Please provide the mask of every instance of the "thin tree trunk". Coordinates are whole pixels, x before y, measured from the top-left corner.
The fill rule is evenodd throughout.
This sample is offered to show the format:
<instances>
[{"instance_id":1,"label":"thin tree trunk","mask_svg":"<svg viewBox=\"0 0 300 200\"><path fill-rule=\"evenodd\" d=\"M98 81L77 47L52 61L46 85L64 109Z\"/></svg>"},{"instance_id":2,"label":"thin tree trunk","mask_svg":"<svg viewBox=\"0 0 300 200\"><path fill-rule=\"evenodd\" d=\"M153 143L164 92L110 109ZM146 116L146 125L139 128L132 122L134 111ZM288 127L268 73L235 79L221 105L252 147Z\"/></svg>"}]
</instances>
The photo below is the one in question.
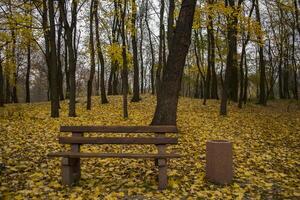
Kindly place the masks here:
<instances>
[{"instance_id":1,"label":"thin tree trunk","mask_svg":"<svg viewBox=\"0 0 300 200\"><path fill-rule=\"evenodd\" d=\"M71 10L72 10L71 17L71 23L69 24L67 17L67 13L65 7L65 0L60 0L59 3L60 15L61 13L64 23L65 30L66 36L66 43L68 48L68 52L69 76L70 89L69 98L70 96L69 105L69 117L76 117L76 73L75 75L76 69L76 55L74 39L76 34L72 32L76 32L77 9L77 6L78 2L76 1L72 1Z\"/></svg>"},{"instance_id":2,"label":"thin tree trunk","mask_svg":"<svg viewBox=\"0 0 300 200\"><path fill-rule=\"evenodd\" d=\"M140 44L139 48L140 54L139 52L140 56L140 63L141 61L140 67L141 71L140 73L141 81L140 90L142 94L145 92L144 89L144 69L143 48L144 31L143 27L144 11L144 0L142 0L141 4L140 17L139 26L140 24Z\"/></svg>"},{"instance_id":3,"label":"thin tree trunk","mask_svg":"<svg viewBox=\"0 0 300 200\"><path fill-rule=\"evenodd\" d=\"M90 74L87 86L87 110L91 110L91 103L92 105L91 98L92 94L93 82L95 71L95 56L94 39L93 26L93 22L94 12L96 12L94 6L94 0L91 0L90 11L90 30L89 41L90 59L91 65L90 70Z\"/></svg>"},{"instance_id":4,"label":"thin tree trunk","mask_svg":"<svg viewBox=\"0 0 300 200\"><path fill-rule=\"evenodd\" d=\"M151 67L150 71L151 87L151 93L154 94L155 94L155 89L154 76L154 72L155 58L153 45L152 41L151 32L148 19L148 6L149 0L146 0L146 13L145 20L148 32L149 41L151 54Z\"/></svg>"},{"instance_id":5,"label":"thin tree trunk","mask_svg":"<svg viewBox=\"0 0 300 200\"><path fill-rule=\"evenodd\" d=\"M51 67L51 82L50 80L51 86L50 85L51 93L51 117L59 117L59 105L58 86L58 75L57 62L56 47L55 32L56 34L55 27L55 23L54 19L55 17L53 1L48 1L49 14L50 28L49 36L50 44L50 56L49 63Z\"/></svg>"},{"instance_id":6,"label":"thin tree trunk","mask_svg":"<svg viewBox=\"0 0 300 200\"><path fill-rule=\"evenodd\" d=\"M96 37L97 51L98 59L100 62L101 67L100 70L100 89L101 99L101 103L104 104L108 103L107 96L106 97L105 82L105 66L104 57L102 51L100 40L99 31L99 22L98 9L98 5L99 1L97 0L95 0L95 6L94 4L95 14L95 19Z\"/></svg>"},{"instance_id":7,"label":"thin tree trunk","mask_svg":"<svg viewBox=\"0 0 300 200\"><path fill-rule=\"evenodd\" d=\"M196 4L196 0L183 0L180 11L171 46L167 61L167 65L163 70L163 74L162 83L160 89L157 94L157 103L155 112L151 125L176 125L177 106L178 102L179 93L182 79L186 56L191 42L191 33L194 14Z\"/></svg>"},{"instance_id":8,"label":"thin tree trunk","mask_svg":"<svg viewBox=\"0 0 300 200\"><path fill-rule=\"evenodd\" d=\"M260 79L259 84L260 82L259 97L259 101L258 103L262 105L266 105L267 103L265 88L266 88L265 79L266 81L265 68L264 51L264 47L262 38L259 34L257 37L258 41L262 44L259 44L259 63ZM259 25L260 27L261 25L261 21L260 16L259 5L258 0L256 0L255 6L256 14L256 19Z\"/></svg>"},{"instance_id":9,"label":"thin tree trunk","mask_svg":"<svg viewBox=\"0 0 300 200\"><path fill-rule=\"evenodd\" d=\"M136 36L137 32L136 27L136 4L135 0L131 0L132 5L132 14L131 21L133 28L131 39L132 43L133 55L134 75L133 86L133 96L131 100L132 102L136 102L140 101L139 86L139 69L138 60L137 41Z\"/></svg>"},{"instance_id":10,"label":"thin tree trunk","mask_svg":"<svg viewBox=\"0 0 300 200\"><path fill-rule=\"evenodd\" d=\"M27 63L26 78L25 84L26 92L26 103L29 103L30 101L30 78L31 62L31 47L30 42L27 46Z\"/></svg>"},{"instance_id":11,"label":"thin tree trunk","mask_svg":"<svg viewBox=\"0 0 300 200\"><path fill-rule=\"evenodd\" d=\"M243 97L244 105L248 102L247 101L248 96L247 98L248 92L247 94L248 90L248 70L247 61L247 57L245 53L245 59L244 57L245 64L244 62L245 70L245 78L244 76L245 81L243 93Z\"/></svg>"},{"instance_id":12,"label":"thin tree trunk","mask_svg":"<svg viewBox=\"0 0 300 200\"><path fill-rule=\"evenodd\" d=\"M64 42L64 65L65 69L66 83L66 93L65 98L68 99L69 99L70 95L69 97L70 91L70 79L69 75L68 60L68 48L66 44L66 42Z\"/></svg>"},{"instance_id":13,"label":"thin tree trunk","mask_svg":"<svg viewBox=\"0 0 300 200\"><path fill-rule=\"evenodd\" d=\"M6 93L5 99L5 103L11 103L11 89L9 88L11 88L9 80L9 77L6 76L6 87L5 91L6 89L5 95Z\"/></svg>"},{"instance_id":14,"label":"thin tree trunk","mask_svg":"<svg viewBox=\"0 0 300 200\"><path fill-rule=\"evenodd\" d=\"M4 107L5 100L4 97L4 81L3 70L1 56L1 51L0 54L0 107Z\"/></svg>"},{"instance_id":15,"label":"thin tree trunk","mask_svg":"<svg viewBox=\"0 0 300 200\"><path fill-rule=\"evenodd\" d=\"M57 58L58 76L58 88L59 98L60 100L64 100L63 87L63 75L62 70L61 53L61 44L62 32L63 24L62 17L60 14L59 19L59 26L58 33L57 50Z\"/></svg>"},{"instance_id":16,"label":"thin tree trunk","mask_svg":"<svg viewBox=\"0 0 300 200\"><path fill-rule=\"evenodd\" d=\"M156 90L158 94L160 88L161 82L161 71L163 68L163 64L164 60L163 56L164 52L163 54L164 49L163 45L164 39L164 24L163 20L164 16L164 12L165 0L161 0L160 11L160 22L159 39L159 57L158 66L156 72Z\"/></svg>"},{"instance_id":17,"label":"thin tree trunk","mask_svg":"<svg viewBox=\"0 0 300 200\"><path fill-rule=\"evenodd\" d=\"M128 78L127 59L127 55L126 51L127 47L126 45L125 26L125 18L126 12L127 0L124 0L124 7L122 12L121 10L122 23L121 28L122 46L122 56L123 60L122 77L122 85L123 103L123 116L124 118L128 118L128 110L127 106L128 102L127 103L128 87ZM122 10L122 8L119 9ZM121 5L120 6L121 8Z\"/></svg>"}]
</instances>

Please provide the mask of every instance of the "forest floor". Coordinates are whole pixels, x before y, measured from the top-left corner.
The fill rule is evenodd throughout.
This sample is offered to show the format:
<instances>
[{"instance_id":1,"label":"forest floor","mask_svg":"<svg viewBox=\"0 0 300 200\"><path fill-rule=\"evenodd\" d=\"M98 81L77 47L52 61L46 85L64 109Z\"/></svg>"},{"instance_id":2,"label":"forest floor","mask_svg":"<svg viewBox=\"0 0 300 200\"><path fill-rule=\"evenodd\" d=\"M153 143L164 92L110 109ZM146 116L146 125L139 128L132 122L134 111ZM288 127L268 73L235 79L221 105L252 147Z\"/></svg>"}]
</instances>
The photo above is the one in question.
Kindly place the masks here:
<instances>
[{"instance_id":1,"label":"forest floor","mask_svg":"<svg viewBox=\"0 0 300 200\"><path fill-rule=\"evenodd\" d=\"M183 154L184 158L172 159L169 163L169 185L167 189L161 192L157 190L157 170L152 160L112 159L84 159L82 163L82 178L78 185L71 188L62 186L60 174L60 158L46 158L49 152L61 151L69 147L58 144L58 135L69 135L59 133L59 125L148 125L151 121L155 106L155 97L146 95L140 103L129 103L129 120L122 120L122 104L121 96L109 97L110 103L105 105L98 104L98 98L94 97L91 111L86 111L84 100L76 105L78 117L74 118L67 117L67 101L62 102L61 117L57 119L50 118L50 103L40 103L8 105L0 110L0 143L1 149L0 168L0 198L9 199L127 199L273 199L300 199L300 112L299 103L291 101L275 101L269 102L267 108L254 104L248 104L244 109L238 109L236 105L231 103L228 117L219 117L219 101L209 101L207 106L202 106L202 100L184 98L180 99L178 115L179 145L169 146L168 150ZM233 142L235 176L232 184L225 186L216 185L205 181L205 142L211 139L226 139ZM155 147L135 146L114 146L104 145L100 147L85 145L82 151L144 152L155 151Z\"/></svg>"}]
</instances>

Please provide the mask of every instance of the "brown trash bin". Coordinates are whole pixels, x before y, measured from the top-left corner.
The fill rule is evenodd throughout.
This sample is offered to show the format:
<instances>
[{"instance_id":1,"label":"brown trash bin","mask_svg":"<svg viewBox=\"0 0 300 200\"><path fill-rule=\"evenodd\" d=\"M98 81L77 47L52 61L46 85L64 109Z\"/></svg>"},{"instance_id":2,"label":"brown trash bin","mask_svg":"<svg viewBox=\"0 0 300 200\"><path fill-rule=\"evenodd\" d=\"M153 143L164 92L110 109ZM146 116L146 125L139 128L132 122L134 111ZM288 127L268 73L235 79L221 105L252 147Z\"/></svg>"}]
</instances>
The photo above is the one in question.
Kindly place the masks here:
<instances>
[{"instance_id":1,"label":"brown trash bin","mask_svg":"<svg viewBox=\"0 0 300 200\"><path fill-rule=\"evenodd\" d=\"M230 141L222 140L210 140L212 141L207 141L206 146L206 177L209 181L220 184L228 184L232 181L233 175L233 167L232 148L232 144Z\"/></svg>"}]
</instances>

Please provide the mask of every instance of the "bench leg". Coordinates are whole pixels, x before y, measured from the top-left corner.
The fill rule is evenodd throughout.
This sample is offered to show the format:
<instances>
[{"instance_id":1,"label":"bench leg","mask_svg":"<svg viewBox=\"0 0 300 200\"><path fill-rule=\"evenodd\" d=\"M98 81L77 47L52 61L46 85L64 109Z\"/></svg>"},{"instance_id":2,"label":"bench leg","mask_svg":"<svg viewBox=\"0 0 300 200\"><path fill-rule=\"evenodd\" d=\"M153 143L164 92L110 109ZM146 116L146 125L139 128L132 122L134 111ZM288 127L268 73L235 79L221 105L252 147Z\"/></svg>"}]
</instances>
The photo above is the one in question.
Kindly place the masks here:
<instances>
[{"instance_id":1,"label":"bench leg","mask_svg":"<svg viewBox=\"0 0 300 200\"><path fill-rule=\"evenodd\" d=\"M72 164L73 174L74 182L78 182L80 180L81 174L80 162L80 158L74 158L70 159Z\"/></svg>"},{"instance_id":2,"label":"bench leg","mask_svg":"<svg viewBox=\"0 0 300 200\"><path fill-rule=\"evenodd\" d=\"M158 175L158 188L159 190L163 190L166 189L168 181L167 183L167 166L166 159L158 159L159 174Z\"/></svg>"},{"instance_id":3,"label":"bench leg","mask_svg":"<svg viewBox=\"0 0 300 200\"><path fill-rule=\"evenodd\" d=\"M61 168L62 176L62 183L63 185L67 185L71 186L74 183L73 168L71 161L69 158L62 158Z\"/></svg>"}]
</instances>

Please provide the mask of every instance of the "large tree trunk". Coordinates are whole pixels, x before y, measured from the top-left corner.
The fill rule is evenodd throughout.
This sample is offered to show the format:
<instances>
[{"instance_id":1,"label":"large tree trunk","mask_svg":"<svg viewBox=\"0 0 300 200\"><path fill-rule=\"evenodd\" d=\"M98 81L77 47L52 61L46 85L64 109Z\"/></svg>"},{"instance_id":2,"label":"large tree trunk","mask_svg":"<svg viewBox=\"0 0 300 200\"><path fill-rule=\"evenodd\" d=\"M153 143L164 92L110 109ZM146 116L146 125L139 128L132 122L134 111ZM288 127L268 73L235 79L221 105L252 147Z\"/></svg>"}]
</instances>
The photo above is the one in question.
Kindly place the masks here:
<instances>
[{"instance_id":1,"label":"large tree trunk","mask_svg":"<svg viewBox=\"0 0 300 200\"><path fill-rule=\"evenodd\" d=\"M90 59L91 65L90 70L90 74L87 86L87 110L91 110L91 98L92 94L93 82L95 71L95 53L94 42L93 25L93 19L94 13L92 12L96 12L94 9L94 0L91 0L90 11L90 31L89 44L90 50Z\"/></svg>"},{"instance_id":2,"label":"large tree trunk","mask_svg":"<svg viewBox=\"0 0 300 200\"><path fill-rule=\"evenodd\" d=\"M131 100L132 102L136 102L140 101L139 86L139 69L138 60L137 41L136 36L137 32L136 27L136 5L135 0L131 0L132 2L132 6L131 4L132 10L132 14L131 21L133 28L131 41L132 40L133 58L134 71L133 90L133 96Z\"/></svg>"},{"instance_id":3,"label":"large tree trunk","mask_svg":"<svg viewBox=\"0 0 300 200\"><path fill-rule=\"evenodd\" d=\"M98 0L95 0L94 6L95 18L95 25L96 37L97 51L98 59L100 62L101 67L100 72L100 89L101 99L101 103L104 104L108 103L107 96L106 97L105 82L105 66L104 57L102 51L100 40L99 31L99 25L98 8Z\"/></svg>"},{"instance_id":4,"label":"large tree trunk","mask_svg":"<svg viewBox=\"0 0 300 200\"><path fill-rule=\"evenodd\" d=\"M151 125L176 125L176 120L178 99L186 56L187 55L191 40L191 34L192 26L194 15L196 0L183 0L180 11L179 16L173 37L173 39L169 53L166 66L163 70L163 74L161 87L157 94L157 103L155 113Z\"/></svg>"},{"instance_id":5,"label":"large tree trunk","mask_svg":"<svg viewBox=\"0 0 300 200\"><path fill-rule=\"evenodd\" d=\"M58 86L58 80L57 57L56 52L55 27L55 23L54 19L55 17L53 1L48 1L49 14L50 28L49 41L50 39L50 53L49 62L51 69L51 79L50 83L51 83L50 87L51 91L51 117L59 117L59 105Z\"/></svg>"}]
</instances>

